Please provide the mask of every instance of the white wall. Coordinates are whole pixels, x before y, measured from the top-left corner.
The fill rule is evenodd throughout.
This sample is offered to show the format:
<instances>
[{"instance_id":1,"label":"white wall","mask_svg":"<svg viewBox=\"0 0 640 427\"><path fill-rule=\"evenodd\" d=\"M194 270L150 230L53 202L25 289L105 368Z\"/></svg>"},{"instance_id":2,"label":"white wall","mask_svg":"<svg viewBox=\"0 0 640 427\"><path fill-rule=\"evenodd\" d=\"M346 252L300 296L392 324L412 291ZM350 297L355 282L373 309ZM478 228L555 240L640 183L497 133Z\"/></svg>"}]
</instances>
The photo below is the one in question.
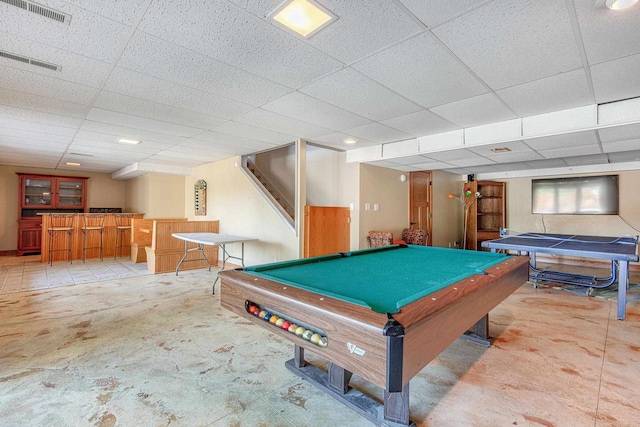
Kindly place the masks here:
<instances>
[{"instance_id":1,"label":"white wall","mask_svg":"<svg viewBox=\"0 0 640 427\"><path fill-rule=\"evenodd\" d=\"M184 216L191 220L220 220L219 233L256 238L260 241L245 243L245 257L246 265L253 265L298 258L298 239L268 204L251 182L236 165L240 163L240 158L237 157L193 168L191 175L185 178L185 207ZM207 216L195 216L193 186L198 179L204 179L207 183ZM227 246L228 251L235 256L239 256L241 246L237 244Z\"/></svg>"},{"instance_id":2,"label":"white wall","mask_svg":"<svg viewBox=\"0 0 640 427\"><path fill-rule=\"evenodd\" d=\"M640 171L624 171L615 173L619 175L619 215L544 215L531 213L531 178L522 178L505 180L507 193L507 227L515 231L525 232L530 231L539 232L588 235L617 236L636 235L640 234L640 197L638 197L638 182L640 182Z\"/></svg>"}]
</instances>

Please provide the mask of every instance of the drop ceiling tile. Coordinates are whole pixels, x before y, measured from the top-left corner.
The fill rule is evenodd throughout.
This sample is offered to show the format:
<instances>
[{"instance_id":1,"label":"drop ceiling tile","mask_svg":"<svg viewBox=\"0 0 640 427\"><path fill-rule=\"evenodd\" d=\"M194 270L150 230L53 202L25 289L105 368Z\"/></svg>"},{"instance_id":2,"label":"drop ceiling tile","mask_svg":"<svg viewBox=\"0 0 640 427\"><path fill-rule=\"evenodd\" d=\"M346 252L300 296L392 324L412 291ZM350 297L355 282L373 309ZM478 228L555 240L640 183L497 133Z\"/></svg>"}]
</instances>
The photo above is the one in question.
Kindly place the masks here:
<instances>
[{"instance_id":1,"label":"drop ceiling tile","mask_svg":"<svg viewBox=\"0 0 640 427\"><path fill-rule=\"evenodd\" d=\"M79 131L77 136L74 138L69 150L71 152L86 147L91 147L104 148L112 151L115 153L121 153L125 155L128 153L138 153L146 155L151 155L168 148L173 144L162 143L153 141L144 141L140 144L136 145L124 144L117 143L117 139L112 135L93 132Z\"/></svg>"},{"instance_id":2,"label":"drop ceiling tile","mask_svg":"<svg viewBox=\"0 0 640 427\"><path fill-rule=\"evenodd\" d=\"M603 143L607 142L611 142L623 140L635 139L640 138L640 124L634 124L628 125L600 129L597 131L600 137L600 139Z\"/></svg>"},{"instance_id":3,"label":"drop ceiling tile","mask_svg":"<svg viewBox=\"0 0 640 427\"><path fill-rule=\"evenodd\" d=\"M30 94L42 96L85 105L90 105L97 93L96 89L74 83L64 81L55 77L55 72L51 70L51 75L46 75L26 71L8 67L0 66L0 87Z\"/></svg>"},{"instance_id":4,"label":"drop ceiling tile","mask_svg":"<svg viewBox=\"0 0 640 427\"><path fill-rule=\"evenodd\" d=\"M172 149L167 150L159 152L156 156L159 157L167 157L170 159L186 159L190 160L201 161L195 165L200 164L204 162L212 162L223 159L227 156L221 153L214 155L208 153L196 151L195 150L191 151L185 150L183 146L181 149L172 150Z\"/></svg>"},{"instance_id":5,"label":"drop ceiling tile","mask_svg":"<svg viewBox=\"0 0 640 427\"><path fill-rule=\"evenodd\" d=\"M636 6L622 12L613 11L594 7L594 1L579 1L574 3L581 35L587 57L590 64L594 64L640 52L640 33L637 28L640 21L640 9Z\"/></svg>"},{"instance_id":6,"label":"drop ceiling tile","mask_svg":"<svg viewBox=\"0 0 640 427\"><path fill-rule=\"evenodd\" d=\"M474 166L493 164L497 163L496 161L488 159L479 155L477 158L453 159L447 162L457 167L476 167Z\"/></svg>"},{"instance_id":7,"label":"drop ceiling tile","mask_svg":"<svg viewBox=\"0 0 640 427\"><path fill-rule=\"evenodd\" d=\"M451 169L446 169L443 171L450 173L460 175L466 175L475 173L472 169L460 168L453 168Z\"/></svg>"},{"instance_id":8,"label":"drop ceiling tile","mask_svg":"<svg viewBox=\"0 0 640 427\"><path fill-rule=\"evenodd\" d=\"M636 150L634 151L624 152L612 153L608 154L609 161L612 163L622 163L640 161L640 150Z\"/></svg>"},{"instance_id":9,"label":"drop ceiling tile","mask_svg":"<svg viewBox=\"0 0 640 427\"><path fill-rule=\"evenodd\" d=\"M72 137L77 133L77 128L63 127L37 123L21 120L12 119L5 117L4 118L0 112L0 126L13 129L25 130L57 136L65 136Z\"/></svg>"},{"instance_id":10,"label":"drop ceiling tile","mask_svg":"<svg viewBox=\"0 0 640 427\"><path fill-rule=\"evenodd\" d=\"M178 136L136 128L89 120L85 120L79 130L78 135L83 131L112 135L115 142L119 138L127 138L141 140L143 144L152 141L174 145L181 142L186 138Z\"/></svg>"},{"instance_id":11,"label":"drop ceiling tile","mask_svg":"<svg viewBox=\"0 0 640 427\"><path fill-rule=\"evenodd\" d=\"M598 154L602 152L601 147L597 144L591 144L591 145L563 147L551 149L539 150L537 152L545 158L559 158L575 156L580 156L587 155Z\"/></svg>"},{"instance_id":12,"label":"drop ceiling tile","mask_svg":"<svg viewBox=\"0 0 640 427\"><path fill-rule=\"evenodd\" d=\"M453 163L453 162L463 160L478 160L483 159L486 161L487 159L474 152L467 149L454 149L456 150L451 150L429 153L428 156L433 159L436 160Z\"/></svg>"},{"instance_id":13,"label":"drop ceiling tile","mask_svg":"<svg viewBox=\"0 0 640 427\"><path fill-rule=\"evenodd\" d=\"M243 154L271 149L275 147L273 144L249 139L234 135L211 131L198 135L194 140L203 141L211 144L215 144L216 149L222 152L237 154ZM183 145L187 145L193 140L189 140L183 143Z\"/></svg>"},{"instance_id":14,"label":"drop ceiling tile","mask_svg":"<svg viewBox=\"0 0 640 427\"><path fill-rule=\"evenodd\" d=\"M541 138L529 139L525 141L528 146L537 151L554 149L560 147L566 147L564 148L592 145L597 145L598 143L595 131L586 131L582 132L555 135Z\"/></svg>"},{"instance_id":15,"label":"drop ceiling tile","mask_svg":"<svg viewBox=\"0 0 640 427\"><path fill-rule=\"evenodd\" d=\"M418 150L418 143L416 139L412 137L412 139L401 141L383 144L382 148L383 154L383 158L389 159L393 159L404 156L415 154L417 154Z\"/></svg>"},{"instance_id":16,"label":"drop ceiling tile","mask_svg":"<svg viewBox=\"0 0 640 427\"><path fill-rule=\"evenodd\" d=\"M188 7L172 0L157 0L139 24L137 29L175 43L254 74L294 89L299 87L323 75L341 68L342 64L337 60L263 20L226 1L218 0L191 3ZM238 25L242 25L242 31L238 31Z\"/></svg>"},{"instance_id":17,"label":"drop ceiling tile","mask_svg":"<svg viewBox=\"0 0 640 427\"><path fill-rule=\"evenodd\" d=\"M18 129L0 126L0 141L3 141L7 137L14 137L23 138L29 140L39 141L40 145L43 141L47 141L47 145L52 144L69 144L73 140L71 136L56 135L23 129Z\"/></svg>"},{"instance_id":18,"label":"drop ceiling tile","mask_svg":"<svg viewBox=\"0 0 640 427\"><path fill-rule=\"evenodd\" d=\"M81 119L85 117L90 108L89 106L42 96L34 95L12 90L0 88L0 104L23 109L39 111L52 114L73 117Z\"/></svg>"},{"instance_id":19,"label":"drop ceiling tile","mask_svg":"<svg viewBox=\"0 0 640 427\"><path fill-rule=\"evenodd\" d=\"M361 138L357 138L353 135L349 135L344 133L337 132L313 138L309 140L311 142L334 147L338 148L342 150L350 150L362 147L370 146L374 145L378 145L378 143L373 141L369 141ZM354 145L345 144L344 141L351 138L356 139L357 143Z\"/></svg>"},{"instance_id":20,"label":"drop ceiling tile","mask_svg":"<svg viewBox=\"0 0 640 427\"><path fill-rule=\"evenodd\" d=\"M111 68L110 64L49 46L45 44L35 43L30 40L0 32L0 45L4 51L61 67L58 72L2 57L0 61L1 65L56 78L62 80L96 88L100 87L106 79Z\"/></svg>"},{"instance_id":21,"label":"drop ceiling tile","mask_svg":"<svg viewBox=\"0 0 640 427\"><path fill-rule=\"evenodd\" d=\"M308 39L308 43L331 56L345 63L349 63L366 56L380 49L398 42L405 38L422 30L422 27L393 2L385 0L370 0L366 2L335 0L325 0L322 5L340 17L324 30L317 33Z\"/></svg>"},{"instance_id":22,"label":"drop ceiling tile","mask_svg":"<svg viewBox=\"0 0 640 427\"><path fill-rule=\"evenodd\" d=\"M459 126L453 124L427 110L422 110L416 112L382 121L381 123L387 126L406 133L415 137L430 135L460 129Z\"/></svg>"},{"instance_id":23,"label":"drop ceiling tile","mask_svg":"<svg viewBox=\"0 0 640 427\"><path fill-rule=\"evenodd\" d=\"M0 135L0 146L7 147L21 148L33 150L40 152L51 152L64 153L68 145L68 142L51 142L51 143L43 141L40 136L32 137L34 136L22 136Z\"/></svg>"},{"instance_id":24,"label":"drop ceiling tile","mask_svg":"<svg viewBox=\"0 0 640 427\"><path fill-rule=\"evenodd\" d=\"M112 92L102 91L94 104L96 108L127 114L135 115L166 122L202 129L212 130L217 126L227 121L221 118L192 111L186 110L118 94Z\"/></svg>"},{"instance_id":25,"label":"drop ceiling tile","mask_svg":"<svg viewBox=\"0 0 640 427\"><path fill-rule=\"evenodd\" d=\"M504 154L502 153L497 153L491 150L502 148L508 148L509 152L506 153L525 152L532 152L531 148L528 147L524 142L520 141L511 141L509 142L505 142L493 144L486 144L474 146L466 146L467 150L480 155L490 158L492 158L497 155Z\"/></svg>"},{"instance_id":26,"label":"drop ceiling tile","mask_svg":"<svg viewBox=\"0 0 640 427\"><path fill-rule=\"evenodd\" d=\"M463 128L477 126L516 118L516 115L501 103L494 94L489 93L432 108L431 107L430 111Z\"/></svg>"},{"instance_id":27,"label":"drop ceiling tile","mask_svg":"<svg viewBox=\"0 0 640 427\"><path fill-rule=\"evenodd\" d=\"M419 106L392 91L351 68L345 69L322 78L300 89L300 91L313 97L373 120L383 120L411 113L420 110Z\"/></svg>"},{"instance_id":28,"label":"drop ceiling tile","mask_svg":"<svg viewBox=\"0 0 640 427\"><path fill-rule=\"evenodd\" d=\"M605 153L619 152L640 150L640 138L635 139L603 143L602 144L602 148Z\"/></svg>"},{"instance_id":29,"label":"drop ceiling tile","mask_svg":"<svg viewBox=\"0 0 640 427\"><path fill-rule=\"evenodd\" d=\"M242 123L231 121L229 121L215 128L215 132L225 133L252 140L264 142L275 145L293 143L297 138L294 136L259 128Z\"/></svg>"},{"instance_id":30,"label":"drop ceiling tile","mask_svg":"<svg viewBox=\"0 0 640 427\"><path fill-rule=\"evenodd\" d=\"M431 33L424 33L384 50L353 65L355 69L420 105L427 108L455 101L488 92L487 88L443 47L437 41Z\"/></svg>"},{"instance_id":31,"label":"drop ceiling tile","mask_svg":"<svg viewBox=\"0 0 640 427\"><path fill-rule=\"evenodd\" d=\"M521 117L529 116L588 105L596 103L590 92L589 85L583 69L579 69L496 91L498 96Z\"/></svg>"},{"instance_id":32,"label":"drop ceiling tile","mask_svg":"<svg viewBox=\"0 0 640 427\"><path fill-rule=\"evenodd\" d=\"M10 34L54 47L108 63L112 63L119 56L120 50L126 42L129 30L127 26L112 20L96 15L81 8L59 1L46 1L46 5L58 11L71 15L71 20L69 25L61 23L4 3L0 3L0 14L4 19L3 31Z\"/></svg>"},{"instance_id":33,"label":"drop ceiling tile","mask_svg":"<svg viewBox=\"0 0 640 427\"><path fill-rule=\"evenodd\" d=\"M490 165L478 165L480 166L475 166L472 168L470 168L474 174L485 173L500 172L500 170L494 166Z\"/></svg>"},{"instance_id":34,"label":"drop ceiling tile","mask_svg":"<svg viewBox=\"0 0 640 427\"><path fill-rule=\"evenodd\" d=\"M195 89L187 88L183 87L179 94L173 99L175 107L185 110L195 111L204 114L218 117L226 119L232 119L241 114L253 110L255 107L247 103L238 102L221 97L217 95L201 92Z\"/></svg>"},{"instance_id":35,"label":"drop ceiling tile","mask_svg":"<svg viewBox=\"0 0 640 427\"><path fill-rule=\"evenodd\" d=\"M411 135L406 134L378 123L374 123L364 126L347 130L346 132L358 138L381 143L393 142L410 139Z\"/></svg>"},{"instance_id":36,"label":"drop ceiling tile","mask_svg":"<svg viewBox=\"0 0 640 427\"><path fill-rule=\"evenodd\" d=\"M286 116L303 121L312 123L325 128L337 131L357 127L371 123L371 121L365 118L302 93L296 91L279 98L264 105L261 108Z\"/></svg>"},{"instance_id":37,"label":"drop ceiling tile","mask_svg":"<svg viewBox=\"0 0 640 427\"><path fill-rule=\"evenodd\" d=\"M387 159L388 160L399 165L410 165L427 162L433 159L424 156L418 155L409 155L411 156L398 157Z\"/></svg>"},{"instance_id":38,"label":"drop ceiling tile","mask_svg":"<svg viewBox=\"0 0 640 427\"><path fill-rule=\"evenodd\" d=\"M445 22L474 8L483 3L486 3L486 0L432 0L428 1L420 0L400 0L410 11L428 27L431 28L436 25Z\"/></svg>"},{"instance_id":39,"label":"drop ceiling tile","mask_svg":"<svg viewBox=\"0 0 640 427\"><path fill-rule=\"evenodd\" d=\"M101 16L124 24L130 26L136 23L137 17L148 7L146 2L142 1L101 0L65 0L66 2Z\"/></svg>"},{"instance_id":40,"label":"drop ceiling tile","mask_svg":"<svg viewBox=\"0 0 640 427\"><path fill-rule=\"evenodd\" d=\"M449 168L453 166L453 165L444 162L430 161L432 162L428 162L410 165L412 166L420 169L421 170L436 170Z\"/></svg>"},{"instance_id":41,"label":"drop ceiling tile","mask_svg":"<svg viewBox=\"0 0 640 427\"><path fill-rule=\"evenodd\" d=\"M605 154L597 154L593 155L588 155L572 157L565 158L565 162L570 166L595 165L600 164L604 164L608 163L608 156Z\"/></svg>"},{"instance_id":42,"label":"drop ceiling tile","mask_svg":"<svg viewBox=\"0 0 640 427\"><path fill-rule=\"evenodd\" d=\"M400 165L391 161L387 160L379 160L375 161L367 162L368 165L371 165L379 167L383 167L392 169L395 167L400 166Z\"/></svg>"},{"instance_id":43,"label":"drop ceiling tile","mask_svg":"<svg viewBox=\"0 0 640 427\"><path fill-rule=\"evenodd\" d=\"M597 103L603 103L636 97L640 96L640 58L640 54L630 56L595 65L590 67L594 90Z\"/></svg>"},{"instance_id":44,"label":"drop ceiling tile","mask_svg":"<svg viewBox=\"0 0 640 427\"><path fill-rule=\"evenodd\" d=\"M130 70L119 67L115 67L102 89L117 93L166 105L174 105L176 101L187 88L183 86Z\"/></svg>"},{"instance_id":45,"label":"drop ceiling tile","mask_svg":"<svg viewBox=\"0 0 640 427\"><path fill-rule=\"evenodd\" d=\"M87 120L96 122L100 122L114 125L139 129L167 134L172 136L185 137L190 137L203 132L203 129L194 128L147 118L120 113L96 108L92 108L87 116Z\"/></svg>"},{"instance_id":46,"label":"drop ceiling tile","mask_svg":"<svg viewBox=\"0 0 640 427\"><path fill-rule=\"evenodd\" d=\"M253 105L258 106L283 95L291 91L291 89L279 84L208 57L204 55L144 33L138 31L132 38L124 52L118 66L204 92L218 95L231 100L240 101L251 100Z\"/></svg>"},{"instance_id":47,"label":"drop ceiling tile","mask_svg":"<svg viewBox=\"0 0 640 427\"><path fill-rule=\"evenodd\" d=\"M434 34L494 90L519 84L579 68L582 64L565 2L554 0L523 1L503 0L496 0L442 25L433 30Z\"/></svg>"},{"instance_id":48,"label":"drop ceiling tile","mask_svg":"<svg viewBox=\"0 0 640 427\"><path fill-rule=\"evenodd\" d=\"M0 104L0 124L2 124L4 120L15 120L29 122L44 125L50 125L56 128L77 128L82 123L82 119L53 114L37 111L9 106Z\"/></svg>"},{"instance_id":49,"label":"drop ceiling tile","mask_svg":"<svg viewBox=\"0 0 640 427\"><path fill-rule=\"evenodd\" d=\"M290 135L305 139L312 139L318 136L329 134L331 130L326 128L281 115L273 112L258 108L246 113L237 116L234 121Z\"/></svg>"},{"instance_id":50,"label":"drop ceiling tile","mask_svg":"<svg viewBox=\"0 0 640 427\"><path fill-rule=\"evenodd\" d=\"M553 168L566 167L567 163L563 159L557 158L550 158L552 159L547 159L531 161L526 163L531 169L540 169Z\"/></svg>"}]
</instances>

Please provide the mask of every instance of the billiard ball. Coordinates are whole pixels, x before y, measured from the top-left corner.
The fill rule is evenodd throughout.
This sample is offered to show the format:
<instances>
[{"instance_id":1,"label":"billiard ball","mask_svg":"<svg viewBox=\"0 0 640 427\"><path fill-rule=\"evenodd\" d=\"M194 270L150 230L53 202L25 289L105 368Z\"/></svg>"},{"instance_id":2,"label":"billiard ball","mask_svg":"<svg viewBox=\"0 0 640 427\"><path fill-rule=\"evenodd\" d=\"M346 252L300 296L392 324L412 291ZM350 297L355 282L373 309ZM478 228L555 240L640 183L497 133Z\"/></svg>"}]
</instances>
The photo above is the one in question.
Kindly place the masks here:
<instances>
[{"instance_id":1,"label":"billiard ball","mask_svg":"<svg viewBox=\"0 0 640 427\"><path fill-rule=\"evenodd\" d=\"M325 337L321 337L318 343L319 346L322 347L327 347L328 343L328 339Z\"/></svg>"},{"instance_id":2,"label":"billiard ball","mask_svg":"<svg viewBox=\"0 0 640 427\"><path fill-rule=\"evenodd\" d=\"M291 325L292 324L288 321L285 321L281 324L283 325L280 325L282 329L286 331L287 330L288 330Z\"/></svg>"},{"instance_id":3,"label":"billiard ball","mask_svg":"<svg viewBox=\"0 0 640 427\"><path fill-rule=\"evenodd\" d=\"M314 344L319 344L321 337L319 334L315 333L310 337L310 341Z\"/></svg>"},{"instance_id":4,"label":"billiard ball","mask_svg":"<svg viewBox=\"0 0 640 427\"><path fill-rule=\"evenodd\" d=\"M296 328L295 333L296 335L301 337L305 331L305 328L301 326L300 326Z\"/></svg>"},{"instance_id":5,"label":"billiard ball","mask_svg":"<svg viewBox=\"0 0 640 427\"><path fill-rule=\"evenodd\" d=\"M275 322L276 326L281 327L285 323L285 319L281 318L280 318Z\"/></svg>"},{"instance_id":6,"label":"billiard ball","mask_svg":"<svg viewBox=\"0 0 640 427\"><path fill-rule=\"evenodd\" d=\"M266 313L264 317L263 316L263 320L268 321L269 321L272 316L271 313Z\"/></svg>"},{"instance_id":7,"label":"billiard ball","mask_svg":"<svg viewBox=\"0 0 640 427\"><path fill-rule=\"evenodd\" d=\"M276 323L279 318L280 317L276 315L272 315L269 319L269 322L272 324L276 324Z\"/></svg>"},{"instance_id":8,"label":"billiard ball","mask_svg":"<svg viewBox=\"0 0 640 427\"><path fill-rule=\"evenodd\" d=\"M268 314L267 311L263 310L261 310L258 315L259 318L264 319L267 314Z\"/></svg>"},{"instance_id":9,"label":"billiard ball","mask_svg":"<svg viewBox=\"0 0 640 427\"><path fill-rule=\"evenodd\" d=\"M253 314L257 311L259 312L258 306L257 308L255 305L251 305L249 308L249 313Z\"/></svg>"},{"instance_id":10,"label":"billiard ball","mask_svg":"<svg viewBox=\"0 0 640 427\"><path fill-rule=\"evenodd\" d=\"M306 340L310 340L313 334L314 334L313 331L307 329L307 330L304 331L302 335L302 338Z\"/></svg>"},{"instance_id":11,"label":"billiard ball","mask_svg":"<svg viewBox=\"0 0 640 427\"><path fill-rule=\"evenodd\" d=\"M295 333L298 327L297 325L292 323L288 328L288 332L293 333Z\"/></svg>"}]
</instances>

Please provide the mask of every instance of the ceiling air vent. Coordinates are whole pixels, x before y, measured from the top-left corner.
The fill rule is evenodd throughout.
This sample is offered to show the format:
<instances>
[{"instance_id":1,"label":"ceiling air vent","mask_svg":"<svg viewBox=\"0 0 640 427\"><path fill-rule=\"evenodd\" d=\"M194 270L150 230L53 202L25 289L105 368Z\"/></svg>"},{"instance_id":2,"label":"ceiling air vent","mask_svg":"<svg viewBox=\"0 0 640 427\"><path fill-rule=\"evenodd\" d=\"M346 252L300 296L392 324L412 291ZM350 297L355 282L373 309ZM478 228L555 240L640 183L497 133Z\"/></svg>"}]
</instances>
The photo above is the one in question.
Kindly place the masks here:
<instances>
[{"instance_id":1,"label":"ceiling air vent","mask_svg":"<svg viewBox=\"0 0 640 427\"><path fill-rule=\"evenodd\" d=\"M20 0L0 0L1 2L26 10L30 12L35 13L47 18L69 25L71 19L70 15L54 10L30 1Z\"/></svg>"},{"instance_id":2,"label":"ceiling air vent","mask_svg":"<svg viewBox=\"0 0 640 427\"><path fill-rule=\"evenodd\" d=\"M14 60L25 63L44 68L55 71L61 71L61 66L56 65L37 60L17 55L0 50L0 57ZM1 2L6 0L0 0Z\"/></svg>"}]
</instances>

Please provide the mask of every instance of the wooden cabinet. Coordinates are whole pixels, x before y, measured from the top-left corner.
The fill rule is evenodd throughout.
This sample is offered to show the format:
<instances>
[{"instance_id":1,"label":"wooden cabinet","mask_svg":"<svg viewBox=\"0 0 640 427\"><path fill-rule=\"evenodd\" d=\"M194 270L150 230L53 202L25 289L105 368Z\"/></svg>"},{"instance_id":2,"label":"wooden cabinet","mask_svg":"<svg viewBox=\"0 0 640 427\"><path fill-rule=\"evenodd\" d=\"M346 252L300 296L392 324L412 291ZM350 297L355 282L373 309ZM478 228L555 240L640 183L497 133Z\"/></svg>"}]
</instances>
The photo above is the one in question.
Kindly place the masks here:
<instances>
[{"instance_id":1,"label":"wooden cabinet","mask_svg":"<svg viewBox=\"0 0 640 427\"><path fill-rule=\"evenodd\" d=\"M500 238L499 233L500 228L506 228L506 183L502 182L486 181L467 182L464 188L469 188L473 194L479 193L480 197L476 199L474 203L469 206L467 214L466 235L466 249L475 250L482 250L481 243L482 241Z\"/></svg>"},{"instance_id":2,"label":"wooden cabinet","mask_svg":"<svg viewBox=\"0 0 640 427\"><path fill-rule=\"evenodd\" d=\"M38 214L47 213L81 213L86 211L87 185L87 177L54 176L18 173L20 184L19 190L18 237L18 243L17 252L19 256L28 253L39 253L41 249L42 219Z\"/></svg>"}]
</instances>

